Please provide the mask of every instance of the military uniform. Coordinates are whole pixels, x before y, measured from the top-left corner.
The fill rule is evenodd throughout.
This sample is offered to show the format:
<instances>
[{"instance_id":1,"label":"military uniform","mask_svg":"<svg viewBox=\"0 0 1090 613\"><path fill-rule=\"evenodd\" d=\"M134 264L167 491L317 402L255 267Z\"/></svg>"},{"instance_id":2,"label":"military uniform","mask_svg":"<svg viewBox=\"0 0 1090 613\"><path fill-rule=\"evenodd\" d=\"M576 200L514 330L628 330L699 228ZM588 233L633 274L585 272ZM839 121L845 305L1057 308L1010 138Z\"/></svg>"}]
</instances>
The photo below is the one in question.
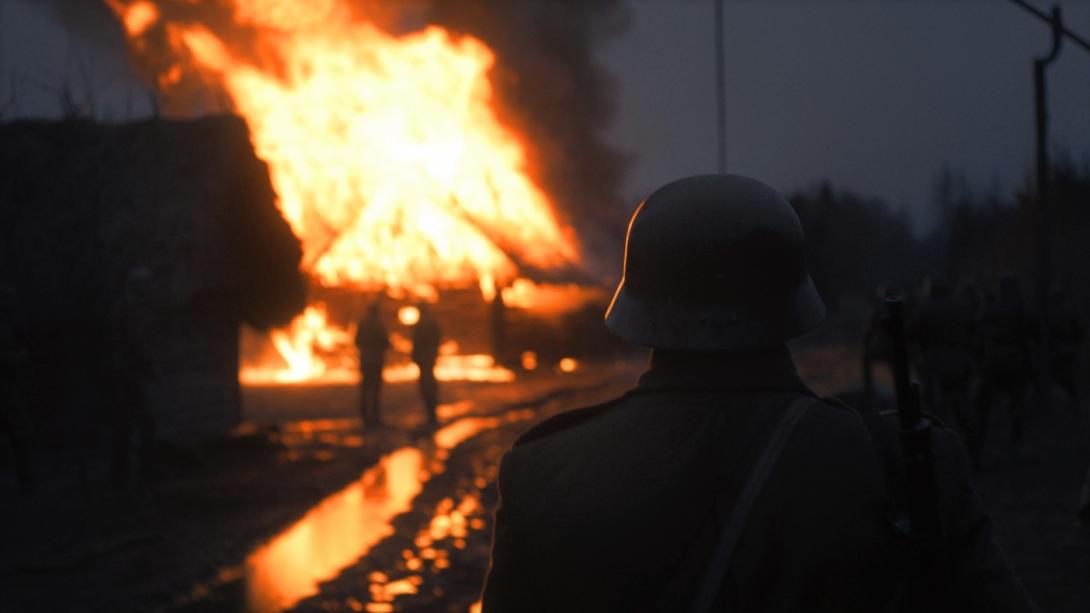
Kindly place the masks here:
<instances>
[{"instance_id":1,"label":"military uniform","mask_svg":"<svg viewBox=\"0 0 1090 613\"><path fill-rule=\"evenodd\" d=\"M358 351L361 380L360 387L360 404L361 418L365 426L381 424L381 391L386 352L390 344L386 330L379 318L377 306L372 306L365 317L358 323L355 341Z\"/></svg>"},{"instance_id":2,"label":"military uniform","mask_svg":"<svg viewBox=\"0 0 1090 613\"><path fill-rule=\"evenodd\" d=\"M798 377L787 349L695 359L656 353L651 367L631 392L609 404L560 415L529 432L502 461L492 561L484 593L484 612L583 611L682 611L715 544L718 519L736 501L742 481L785 407L798 396L814 396ZM900 596L906 567L914 562L912 550L890 521L899 496L895 471L892 424L869 426L855 410L817 400L798 424L754 508L718 597L718 610L849 613L882 611ZM965 458L955 434L938 429L933 437L944 538L928 559L935 571L927 579L927 598L915 600L921 611L998 612L1035 610L990 537L990 522L970 486Z\"/></svg>"},{"instance_id":3,"label":"military uniform","mask_svg":"<svg viewBox=\"0 0 1090 613\"><path fill-rule=\"evenodd\" d=\"M439 327L427 306L421 303L420 308L420 319L413 328L412 345L412 358L419 368L420 374L418 383L422 398L424 402L428 421L433 425L438 423L437 409L438 403L438 386L435 376L434 370L437 359L441 336Z\"/></svg>"},{"instance_id":4,"label":"military uniform","mask_svg":"<svg viewBox=\"0 0 1090 613\"><path fill-rule=\"evenodd\" d=\"M815 328L826 314L824 306L806 270L802 228L790 204L773 189L748 177L708 175L679 180L659 189L641 203L629 224L622 281L606 314L606 325L621 338L653 348L651 366L633 390L615 402L565 413L528 432L503 459L499 476L500 504L496 514L492 559L481 602L485 613L552 611L655 611L870 612L887 610L1020 612L1034 609L989 536L989 521L968 484L966 461L955 436L939 428L933 435L940 530L925 541L905 526L896 433L885 419L821 401L801 382L785 342Z\"/></svg>"}]
</instances>

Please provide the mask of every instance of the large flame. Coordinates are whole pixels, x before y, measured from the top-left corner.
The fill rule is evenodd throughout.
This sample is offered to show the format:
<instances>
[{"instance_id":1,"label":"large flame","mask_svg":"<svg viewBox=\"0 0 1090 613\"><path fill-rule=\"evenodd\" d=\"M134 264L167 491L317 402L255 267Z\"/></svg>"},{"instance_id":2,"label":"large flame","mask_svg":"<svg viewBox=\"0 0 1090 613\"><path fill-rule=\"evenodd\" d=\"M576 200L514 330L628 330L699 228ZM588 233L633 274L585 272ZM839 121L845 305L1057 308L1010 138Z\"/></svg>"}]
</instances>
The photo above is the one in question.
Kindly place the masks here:
<instances>
[{"instance_id":1,"label":"large flame","mask_svg":"<svg viewBox=\"0 0 1090 613\"><path fill-rule=\"evenodd\" d=\"M149 35L165 40L172 58L155 77L166 95L189 73L214 82L226 92L235 110L247 120L257 154L268 163L280 210L304 245L304 268L319 285L418 295L434 293L435 287L507 284L516 278L521 264L548 270L578 261L579 255L572 233L556 217L547 197L530 177L526 150L518 135L498 120L489 73L495 57L483 42L433 26L404 36L391 36L353 13L345 0L108 0L129 33L134 54L150 54ZM280 380L310 379L329 369L315 361L326 348L311 341L344 340L344 333L311 308L288 329L272 334L285 364ZM232 48L228 32L242 31L252 38L244 51Z\"/></svg>"}]
</instances>

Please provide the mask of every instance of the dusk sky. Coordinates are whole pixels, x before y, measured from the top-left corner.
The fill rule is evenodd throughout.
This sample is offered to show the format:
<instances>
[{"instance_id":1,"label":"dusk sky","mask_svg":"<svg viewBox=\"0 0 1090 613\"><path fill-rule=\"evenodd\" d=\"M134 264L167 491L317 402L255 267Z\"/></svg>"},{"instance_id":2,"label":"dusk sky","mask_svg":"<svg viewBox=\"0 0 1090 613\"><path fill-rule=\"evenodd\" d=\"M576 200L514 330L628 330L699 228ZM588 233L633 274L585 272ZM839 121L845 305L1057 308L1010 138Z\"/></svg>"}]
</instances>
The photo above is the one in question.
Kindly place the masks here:
<instances>
[{"instance_id":1,"label":"dusk sky","mask_svg":"<svg viewBox=\"0 0 1090 613\"><path fill-rule=\"evenodd\" d=\"M965 172L975 186L1008 190L1023 183L1033 163L1031 58L1048 50L1048 26L1003 0L951 2L728 2L726 11L728 171L751 175L789 192L824 179L910 209L925 227L932 216L929 206L937 174L944 164ZM633 202L656 186L681 175L714 171L716 164L712 1L634 1L630 31L605 46L601 57L618 81L619 112L609 133L617 145L636 156L624 195ZM94 82L99 117L117 119L147 113L144 95L128 75L122 43L103 34L94 41L70 36L31 0L0 0L0 102L11 99L12 83L17 83L17 95L4 117L56 116L61 82ZM1090 54L1068 43L1049 72L1053 143L1080 162L1090 161ZM1068 26L1090 38L1090 2L1061 2Z\"/></svg>"}]
</instances>

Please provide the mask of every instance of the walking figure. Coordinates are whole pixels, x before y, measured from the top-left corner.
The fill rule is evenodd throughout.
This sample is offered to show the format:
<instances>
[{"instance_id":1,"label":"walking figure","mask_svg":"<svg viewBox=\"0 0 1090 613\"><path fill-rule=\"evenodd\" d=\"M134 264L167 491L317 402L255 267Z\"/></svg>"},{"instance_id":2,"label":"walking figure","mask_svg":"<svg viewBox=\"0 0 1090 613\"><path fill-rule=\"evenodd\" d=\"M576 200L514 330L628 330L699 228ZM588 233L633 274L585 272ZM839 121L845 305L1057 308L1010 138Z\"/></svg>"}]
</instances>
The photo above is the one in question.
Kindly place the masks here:
<instances>
[{"instance_id":1,"label":"walking figure","mask_svg":"<svg viewBox=\"0 0 1090 613\"><path fill-rule=\"evenodd\" d=\"M374 302L368 308L363 318L358 322L355 343L358 351L361 380L360 387L360 413L364 427L378 426L382 424L381 407L381 391L386 353L390 344L387 332L380 318L380 310L378 302Z\"/></svg>"},{"instance_id":2,"label":"walking figure","mask_svg":"<svg viewBox=\"0 0 1090 613\"><path fill-rule=\"evenodd\" d=\"M438 424L437 408L438 404L438 388L434 370L437 359L441 336L441 332L428 304L420 301L417 306L419 313L419 319L413 328L412 335L412 359L419 369L419 389L425 405L428 423L433 426Z\"/></svg>"}]
</instances>

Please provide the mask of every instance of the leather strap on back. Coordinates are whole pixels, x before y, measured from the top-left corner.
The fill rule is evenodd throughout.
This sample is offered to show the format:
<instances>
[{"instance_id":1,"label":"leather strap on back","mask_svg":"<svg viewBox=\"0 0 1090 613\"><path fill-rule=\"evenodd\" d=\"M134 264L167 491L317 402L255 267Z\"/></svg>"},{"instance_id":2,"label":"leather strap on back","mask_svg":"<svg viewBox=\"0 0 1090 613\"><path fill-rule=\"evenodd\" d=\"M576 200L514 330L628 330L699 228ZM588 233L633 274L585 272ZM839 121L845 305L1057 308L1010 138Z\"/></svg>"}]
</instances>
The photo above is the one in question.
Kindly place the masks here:
<instances>
[{"instance_id":1,"label":"leather strap on back","mask_svg":"<svg viewBox=\"0 0 1090 613\"><path fill-rule=\"evenodd\" d=\"M783 450L795 427L813 403L818 402L815 398L804 396L797 399L790 404L754 466L734 508L721 527L716 547L701 579L689 609L690 613L706 613L712 610L729 567L734 552L746 525L750 512Z\"/></svg>"}]
</instances>

